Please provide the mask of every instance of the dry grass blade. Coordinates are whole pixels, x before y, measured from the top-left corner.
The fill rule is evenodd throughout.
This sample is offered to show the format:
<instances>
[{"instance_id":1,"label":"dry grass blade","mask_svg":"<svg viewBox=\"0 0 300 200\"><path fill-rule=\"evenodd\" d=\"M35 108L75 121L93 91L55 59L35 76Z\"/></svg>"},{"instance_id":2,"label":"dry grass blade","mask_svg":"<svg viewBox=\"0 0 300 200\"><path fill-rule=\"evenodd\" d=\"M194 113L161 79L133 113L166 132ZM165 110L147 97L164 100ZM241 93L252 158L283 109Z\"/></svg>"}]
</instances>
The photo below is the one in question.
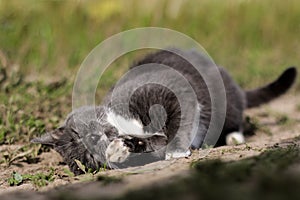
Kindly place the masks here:
<instances>
[{"instance_id":1,"label":"dry grass blade","mask_svg":"<svg viewBox=\"0 0 300 200\"><path fill-rule=\"evenodd\" d=\"M78 167L85 173L88 173L86 171L86 167L78 160L76 159L74 160Z\"/></svg>"},{"instance_id":2,"label":"dry grass blade","mask_svg":"<svg viewBox=\"0 0 300 200\"><path fill-rule=\"evenodd\" d=\"M31 154L33 151L33 149L30 149L30 150L23 152L20 153L11 158L8 162L8 166L10 166L13 162L26 156Z\"/></svg>"}]
</instances>

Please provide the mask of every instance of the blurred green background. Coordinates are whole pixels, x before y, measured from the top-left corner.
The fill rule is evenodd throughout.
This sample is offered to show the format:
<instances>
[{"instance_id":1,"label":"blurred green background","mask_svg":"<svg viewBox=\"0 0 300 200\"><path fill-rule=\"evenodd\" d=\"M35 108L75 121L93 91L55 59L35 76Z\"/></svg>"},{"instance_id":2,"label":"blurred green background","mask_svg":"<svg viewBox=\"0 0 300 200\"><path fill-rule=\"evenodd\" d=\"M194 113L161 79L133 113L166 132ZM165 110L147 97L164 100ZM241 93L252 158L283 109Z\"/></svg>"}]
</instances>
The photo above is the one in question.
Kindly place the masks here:
<instances>
[{"instance_id":1,"label":"blurred green background","mask_svg":"<svg viewBox=\"0 0 300 200\"><path fill-rule=\"evenodd\" d=\"M267 0L263 1L257 0L204 0L200 1L194 0L132 0L120 1L112 0L90 1L75 1L70 0L62 1L38 0L0 0L0 49L12 63L17 63L20 67L21 71L31 76L38 75L42 77L51 75L64 76L73 76L82 61L93 48L102 41L112 35L128 29L147 26L154 26L170 28L188 35L196 40L207 50L217 63L227 68L241 85L247 87L255 86L272 79L288 65L298 65L300 45L299 35L300 31L300 2L296 0Z\"/></svg>"},{"instance_id":2,"label":"blurred green background","mask_svg":"<svg viewBox=\"0 0 300 200\"><path fill-rule=\"evenodd\" d=\"M272 80L280 74L285 67L292 65L299 65L300 39L300 0L287 0L283 1L275 0L200 0L123 0L80 1L70 0L61 1L47 0L0 0L0 130L0 144L28 141L34 136L59 125L71 109L71 102L72 86L78 69L83 60L94 47L107 38L119 32L134 28L152 26L170 28L188 35L200 43L218 64L226 67L240 85L247 88L258 86ZM106 91L126 70L134 58L128 57L107 72L102 80L103 84L99 91L100 99ZM2 80L3 68L8 77ZM300 89L299 82L296 88Z\"/></svg>"},{"instance_id":3,"label":"blurred green background","mask_svg":"<svg viewBox=\"0 0 300 200\"><path fill-rule=\"evenodd\" d=\"M34 163L38 154L50 150L45 146L29 144L31 139L59 126L72 109L72 86L80 65L91 50L104 40L117 33L133 28L150 26L169 28L183 33L191 37L204 47L218 65L224 66L241 86L247 88L257 87L274 79L289 65L299 66L300 38L300 0L294 0L140 0L39 0L0 0L0 147L19 146L15 151L0 150L0 168L8 166L18 159L28 163ZM217 162L211 164L199 163L199 174L188 180L192 185L182 182L183 186L171 185L171 196L182 197L178 193L193 191L220 197L228 193L235 199L258 194L268 194L263 189L269 187L272 194L276 195L282 191L294 195L299 195L291 192L291 185L299 185L298 176L291 175L294 182L286 182L282 170L291 166L299 157L299 150L293 149L284 152L280 149L272 153L262 154L262 158L229 165ZM120 58L109 69L101 79L100 86L97 91L96 101L99 102L111 85L115 83L133 61L144 53L134 52ZM299 80L291 93L300 91ZM143 190L140 194L162 194L158 191L147 193ZM139 197L139 193L133 193L131 197ZM242 191L236 196L236 189Z\"/></svg>"}]
</instances>

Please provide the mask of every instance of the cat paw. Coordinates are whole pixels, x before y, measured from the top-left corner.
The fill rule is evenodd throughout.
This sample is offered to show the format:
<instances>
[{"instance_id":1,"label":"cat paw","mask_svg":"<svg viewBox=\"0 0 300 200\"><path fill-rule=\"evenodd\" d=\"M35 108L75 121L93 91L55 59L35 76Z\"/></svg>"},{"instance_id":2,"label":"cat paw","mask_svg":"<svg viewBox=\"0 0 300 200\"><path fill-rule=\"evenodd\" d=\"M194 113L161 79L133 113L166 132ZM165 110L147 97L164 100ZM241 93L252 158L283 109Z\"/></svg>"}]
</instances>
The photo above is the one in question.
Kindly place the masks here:
<instances>
[{"instance_id":1,"label":"cat paw","mask_svg":"<svg viewBox=\"0 0 300 200\"><path fill-rule=\"evenodd\" d=\"M189 150L185 152L178 152L166 153L165 160L169 160L173 158L178 158L189 157L191 155L191 151Z\"/></svg>"},{"instance_id":2,"label":"cat paw","mask_svg":"<svg viewBox=\"0 0 300 200\"><path fill-rule=\"evenodd\" d=\"M233 132L229 134L226 137L226 144L229 145L236 145L245 143L245 138L243 134L244 133L238 132Z\"/></svg>"},{"instance_id":3,"label":"cat paw","mask_svg":"<svg viewBox=\"0 0 300 200\"><path fill-rule=\"evenodd\" d=\"M108 146L105 153L107 161L112 162L116 162L121 163L125 161L129 155L130 154L129 149L125 144L122 139L116 139L112 141Z\"/></svg>"}]
</instances>

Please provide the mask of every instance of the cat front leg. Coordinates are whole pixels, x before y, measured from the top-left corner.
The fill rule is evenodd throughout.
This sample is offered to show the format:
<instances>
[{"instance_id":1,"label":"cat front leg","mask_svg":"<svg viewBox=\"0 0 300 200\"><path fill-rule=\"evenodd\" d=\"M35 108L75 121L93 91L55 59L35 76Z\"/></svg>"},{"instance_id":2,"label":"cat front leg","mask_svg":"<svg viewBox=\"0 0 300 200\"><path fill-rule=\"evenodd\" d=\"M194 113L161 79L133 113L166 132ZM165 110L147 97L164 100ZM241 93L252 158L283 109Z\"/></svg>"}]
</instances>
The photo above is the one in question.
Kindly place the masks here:
<instances>
[{"instance_id":1,"label":"cat front leg","mask_svg":"<svg viewBox=\"0 0 300 200\"><path fill-rule=\"evenodd\" d=\"M124 139L115 139L109 144L105 152L106 158L108 162L116 162L121 163L125 161L128 157L130 153L129 151L129 147L126 146L123 140Z\"/></svg>"},{"instance_id":2,"label":"cat front leg","mask_svg":"<svg viewBox=\"0 0 300 200\"><path fill-rule=\"evenodd\" d=\"M167 160L179 158L188 157L191 155L190 146L189 136L185 134L185 137L182 137L182 134L178 134L173 139L167 146L165 154L165 160Z\"/></svg>"}]
</instances>

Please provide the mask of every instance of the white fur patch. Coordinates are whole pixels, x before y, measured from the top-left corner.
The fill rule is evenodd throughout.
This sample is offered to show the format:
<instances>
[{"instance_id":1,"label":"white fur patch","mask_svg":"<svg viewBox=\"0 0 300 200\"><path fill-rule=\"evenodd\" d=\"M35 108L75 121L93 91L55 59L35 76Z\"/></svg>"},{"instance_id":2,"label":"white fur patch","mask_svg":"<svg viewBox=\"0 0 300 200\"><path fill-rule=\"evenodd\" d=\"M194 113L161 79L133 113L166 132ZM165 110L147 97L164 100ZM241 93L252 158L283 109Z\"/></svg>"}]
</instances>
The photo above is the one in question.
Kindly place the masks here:
<instances>
[{"instance_id":1,"label":"white fur patch","mask_svg":"<svg viewBox=\"0 0 300 200\"><path fill-rule=\"evenodd\" d=\"M168 160L172 159L173 158L178 158L189 157L191 155L191 151L189 150L186 152L178 152L166 153L165 159Z\"/></svg>"},{"instance_id":2,"label":"white fur patch","mask_svg":"<svg viewBox=\"0 0 300 200\"><path fill-rule=\"evenodd\" d=\"M110 111L109 111L107 115L107 121L112 125L118 129L119 133L119 135L129 134L131 133L135 133L136 135L140 135L144 134L143 127L143 126L141 123L134 119L126 119L123 117L119 115L116 115L114 112Z\"/></svg>"},{"instance_id":3,"label":"white fur patch","mask_svg":"<svg viewBox=\"0 0 300 200\"><path fill-rule=\"evenodd\" d=\"M113 111L109 111L107 114L107 121L116 128L117 128L119 135L120 136L127 136L141 138L148 138L154 136L161 136L166 137L165 134L161 133L152 133L144 132L143 128L143 124L139 121L135 119L126 119L123 117L114 113Z\"/></svg>"},{"instance_id":4,"label":"white fur patch","mask_svg":"<svg viewBox=\"0 0 300 200\"><path fill-rule=\"evenodd\" d=\"M240 144L245 143L245 138L243 134L244 133L238 132L233 132L229 134L226 137L226 144L229 145L236 145Z\"/></svg>"},{"instance_id":5,"label":"white fur patch","mask_svg":"<svg viewBox=\"0 0 300 200\"><path fill-rule=\"evenodd\" d=\"M115 139L109 144L106 150L105 154L107 161L112 162L116 162L121 163L125 161L129 155L130 154L129 149L124 143L122 140L123 139Z\"/></svg>"}]
</instances>

